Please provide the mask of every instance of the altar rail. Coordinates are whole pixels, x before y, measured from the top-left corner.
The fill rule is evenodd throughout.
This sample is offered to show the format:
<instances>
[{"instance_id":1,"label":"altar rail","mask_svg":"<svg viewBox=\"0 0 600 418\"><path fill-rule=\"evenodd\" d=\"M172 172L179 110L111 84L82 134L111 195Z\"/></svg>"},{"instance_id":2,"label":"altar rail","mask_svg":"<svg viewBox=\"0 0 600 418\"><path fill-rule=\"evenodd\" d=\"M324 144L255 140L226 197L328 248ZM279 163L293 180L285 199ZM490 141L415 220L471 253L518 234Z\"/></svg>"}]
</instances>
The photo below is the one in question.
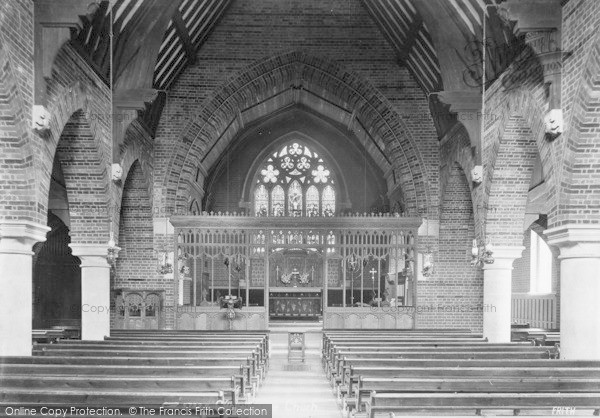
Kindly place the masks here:
<instances>
[{"instance_id":1,"label":"altar rail","mask_svg":"<svg viewBox=\"0 0 600 418\"><path fill-rule=\"evenodd\" d=\"M219 309L218 307L184 306L179 306L177 310L176 328L180 330L229 330L229 321L227 318L227 309ZM245 307L241 309L235 309L235 318L231 321L232 325L231 329L243 331L256 330L264 330L268 329L268 319L265 307Z\"/></svg>"},{"instance_id":2,"label":"altar rail","mask_svg":"<svg viewBox=\"0 0 600 418\"><path fill-rule=\"evenodd\" d=\"M545 294L541 295L522 293L514 293L512 296L512 323L528 323L532 328L558 329L557 312L557 296L554 294Z\"/></svg>"},{"instance_id":3,"label":"altar rail","mask_svg":"<svg viewBox=\"0 0 600 418\"><path fill-rule=\"evenodd\" d=\"M414 329L414 307L405 306L395 307L327 307L324 313L323 320L324 329Z\"/></svg>"}]
</instances>

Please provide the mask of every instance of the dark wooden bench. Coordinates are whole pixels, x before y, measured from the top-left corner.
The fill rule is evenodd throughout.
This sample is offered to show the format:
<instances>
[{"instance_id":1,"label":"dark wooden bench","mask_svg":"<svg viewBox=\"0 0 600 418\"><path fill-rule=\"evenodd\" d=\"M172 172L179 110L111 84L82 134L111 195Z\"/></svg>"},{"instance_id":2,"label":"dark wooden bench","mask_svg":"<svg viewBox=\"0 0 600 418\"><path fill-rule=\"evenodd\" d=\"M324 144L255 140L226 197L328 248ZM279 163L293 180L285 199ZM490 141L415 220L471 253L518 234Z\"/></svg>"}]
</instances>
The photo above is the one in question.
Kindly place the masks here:
<instances>
[{"instance_id":1,"label":"dark wooden bench","mask_svg":"<svg viewBox=\"0 0 600 418\"><path fill-rule=\"evenodd\" d=\"M10 357L0 358L0 369L17 373L27 371L42 370L50 374L86 373L86 370L93 374L115 374L120 369L124 373L158 375L168 375L177 374L185 376L191 375L206 376L218 375L229 376L236 374L243 376L249 390L254 393L264 376L264 372L260 367L255 358L215 358L208 358L204 357L194 358L165 357L161 358L147 357L104 357L100 356L88 357L38 356L31 357Z\"/></svg>"},{"instance_id":2,"label":"dark wooden bench","mask_svg":"<svg viewBox=\"0 0 600 418\"><path fill-rule=\"evenodd\" d=\"M438 392L449 393L529 393L544 392L577 393L600 393L600 378L589 378L557 377L552 374L551 370L547 370L547 375L535 377L524 377L508 374L504 377L474 377L476 376L454 378L416 377L395 378L365 377L361 376L356 385L342 402L346 411L358 410L362 412L364 405L372 392L383 393L434 393Z\"/></svg>"},{"instance_id":3,"label":"dark wooden bench","mask_svg":"<svg viewBox=\"0 0 600 418\"><path fill-rule=\"evenodd\" d=\"M487 392L502 391L511 392L516 391L507 386L507 382L513 382L517 388L519 382L534 381L546 382L539 385L539 390L558 390L562 388L564 392L573 391L597 391L600 386L600 368L568 367L543 367L521 368L487 367L440 368L428 367L417 368L401 367L396 368L376 367L357 367L351 366L347 375L344 380L337 388L338 398L353 397L357 401L356 405L360 406L361 399L372 390L381 391L416 391L421 392L426 391ZM460 382L460 379L474 380L478 383L470 386L464 383L462 390L459 384L453 388L452 382ZM492 388L489 383L495 380L502 382ZM421 382L412 386L404 383L414 380ZM535 385L531 384L531 390L523 389L524 392L535 391ZM564 382L573 382L573 385L563 385ZM584 385L586 381L590 382L589 386ZM549 382L554 382L552 386ZM435 382L439 383L436 387Z\"/></svg>"},{"instance_id":4,"label":"dark wooden bench","mask_svg":"<svg viewBox=\"0 0 600 418\"><path fill-rule=\"evenodd\" d=\"M378 416L387 417L405 414L425 413L430 414L442 413L447 414L467 413L479 415L482 410L511 410L515 416L522 410L531 410L543 411L550 415L554 407L571 407L580 410L593 410L595 415L598 415L600 408L600 397L598 393L555 393L551 392L543 393L450 393L382 393L372 392L367 403L367 416L371 418Z\"/></svg>"},{"instance_id":5,"label":"dark wooden bench","mask_svg":"<svg viewBox=\"0 0 600 418\"><path fill-rule=\"evenodd\" d=\"M155 376L133 375L129 376L119 375L89 375L85 376L69 375L45 375L36 372L35 374L21 375L0 375L0 392L9 389L41 389L66 391L71 390L86 389L92 393L105 390L120 390L126 393L144 391L148 393L156 392L185 394L187 392L223 392L226 400L233 404L238 404L240 396L245 399L245 383L242 376L231 376L227 377L217 376L204 377L188 376Z\"/></svg>"},{"instance_id":6,"label":"dark wooden bench","mask_svg":"<svg viewBox=\"0 0 600 418\"><path fill-rule=\"evenodd\" d=\"M549 359L553 357L552 353L544 348L533 348L527 351L513 351L499 350L495 351L485 350L408 350L399 349L392 351L357 351L347 350L336 352L330 359L326 359L325 369L327 378L341 372L342 363L349 359L380 360L390 360L397 361L407 359L428 359L432 360L437 359L473 360L496 359L502 358L509 359Z\"/></svg>"},{"instance_id":7,"label":"dark wooden bench","mask_svg":"<svg viewBox=\"0 0 600 418\"><path fill-rule=\"evenodd\" d=\"M42 343L53 343L63 339L67 338L67 332L61 329L33 329L32 332L32 338L33 342L37 343L41 342Z\"/></svg>"},{"instance_id":8,"label":"dark wooden bench","mask_svg":"<svg viewBox=\"0 0 600 418\"><path fill-rule=\"evenodd\" d=\"M78 405L108 405L112 406L123 405L159 405L165 403L213 404L226 402L225 394L221 391L196 392L192 391L183 392L161 391L124 391L120 389L107 390L71 389L67 390L20 388L5 388L0 391L0 405L31 404Z\"/></svg>"}]
</instances>

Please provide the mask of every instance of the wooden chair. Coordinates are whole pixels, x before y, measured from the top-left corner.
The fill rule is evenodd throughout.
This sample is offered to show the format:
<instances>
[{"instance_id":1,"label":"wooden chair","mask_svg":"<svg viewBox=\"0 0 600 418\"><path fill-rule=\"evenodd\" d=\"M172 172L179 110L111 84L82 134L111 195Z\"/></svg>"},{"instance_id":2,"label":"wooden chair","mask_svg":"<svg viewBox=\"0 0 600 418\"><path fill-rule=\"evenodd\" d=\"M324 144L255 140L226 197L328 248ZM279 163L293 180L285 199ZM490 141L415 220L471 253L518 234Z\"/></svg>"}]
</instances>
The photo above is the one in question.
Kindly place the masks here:
<instances>
[{"instance_id":1,"label":"wooden chair","mask_svg":"<svg viewBox=\"0 0 600 418\"><path fill-rule=\"evenodd\" d=\"M305 362L305 332L298 332L294 331L288 333L288 362L292 361L292 359L299 359L303 362Z\"/></svg>"}]
</instances>

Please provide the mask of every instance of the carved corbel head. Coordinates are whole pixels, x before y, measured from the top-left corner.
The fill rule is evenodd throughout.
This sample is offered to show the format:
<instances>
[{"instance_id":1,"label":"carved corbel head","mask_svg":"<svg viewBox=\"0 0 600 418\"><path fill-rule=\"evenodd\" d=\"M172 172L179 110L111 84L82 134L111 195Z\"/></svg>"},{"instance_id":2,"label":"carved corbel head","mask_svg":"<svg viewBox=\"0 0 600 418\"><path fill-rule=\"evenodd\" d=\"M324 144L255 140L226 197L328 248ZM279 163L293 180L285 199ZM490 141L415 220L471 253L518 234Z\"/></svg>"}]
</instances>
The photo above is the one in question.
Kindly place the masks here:
<instances>
[{"instance_id":1,"label":"carved corbel head","mask_svg":"<svg viewBox=\"0 0 600 418\"><path fill-rule=\"evenodd\" d=\"M115 182L121 181L123 172L123 170L120 164L118 163L113 163L112 166L112 181Z\"/></svg>"},{"instance_id":2,"label":"carved corbel head","mask_svg":"<svg viewBox=\"0 0 600 418\"><path fill-rule=\"evenodd\" d=\"M42 133L48 130L50 126L50 114L44 106L40 105L34 105L32 109L32 128L38 132Z\"/></svg>"},{"instance_id":3,"label":"carved corbel head","mask_svg":"<svg viewBox=\"0 0 600 418\"><path fill-rule=\"evenodd\" d=\"M545 125L546 138L551 141L552 141L562 134L564 126L563 123L563 117L561 109L550 109L546 114L544 119Z\"/></svg>"},{"instance_id":4,"label":"carved corbel head","mask_svg":"<svg viewBox=\"0 0 600 418\"><path fill-rule=\"evenodd\" d=\"M481 184L483 180L483 168L481 165L477 165L471 170L471 174L472 182L477 184Z\"/></svg>"}]
</instances>

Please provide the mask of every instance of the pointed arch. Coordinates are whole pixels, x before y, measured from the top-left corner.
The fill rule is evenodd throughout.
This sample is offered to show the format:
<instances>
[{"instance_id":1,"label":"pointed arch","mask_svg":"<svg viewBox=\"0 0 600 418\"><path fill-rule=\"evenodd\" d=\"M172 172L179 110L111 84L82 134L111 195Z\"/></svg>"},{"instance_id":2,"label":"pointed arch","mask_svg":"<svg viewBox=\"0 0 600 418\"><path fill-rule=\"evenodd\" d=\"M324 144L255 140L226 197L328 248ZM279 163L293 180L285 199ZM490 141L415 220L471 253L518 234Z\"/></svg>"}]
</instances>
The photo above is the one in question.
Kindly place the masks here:
<instances>
[{"instance_id":1,"label":"pointed arch","mask_svg":"<svg viewBox=\"0 0 600 418\"><path fill-rule=\"evenodd\" d=\"M303 87L299 91L300 103L328 116L336 115L340 122L348 125L361 140L365 148L379 164L384 172L392 171L392 183L401 183L406 195L407 207L411 213L435 211L434 205L430 205L429 175L415 139L409 128L384 96L366 80L355 73L351 73L332 61L300 52L287 52L251 65L215 93L198 112L196 117L184 130L177 148L172 157L163 184L166 205L181 206L187 199L189 179L194 175L193 167L200 162L210 164L233 139L245 124L272 113L288 104L298 102L297 91L291 87L298 80L302 80ZM243 124L232 122L239 119L241 113L244 120Z\"/></svg>"}]
</instances>

